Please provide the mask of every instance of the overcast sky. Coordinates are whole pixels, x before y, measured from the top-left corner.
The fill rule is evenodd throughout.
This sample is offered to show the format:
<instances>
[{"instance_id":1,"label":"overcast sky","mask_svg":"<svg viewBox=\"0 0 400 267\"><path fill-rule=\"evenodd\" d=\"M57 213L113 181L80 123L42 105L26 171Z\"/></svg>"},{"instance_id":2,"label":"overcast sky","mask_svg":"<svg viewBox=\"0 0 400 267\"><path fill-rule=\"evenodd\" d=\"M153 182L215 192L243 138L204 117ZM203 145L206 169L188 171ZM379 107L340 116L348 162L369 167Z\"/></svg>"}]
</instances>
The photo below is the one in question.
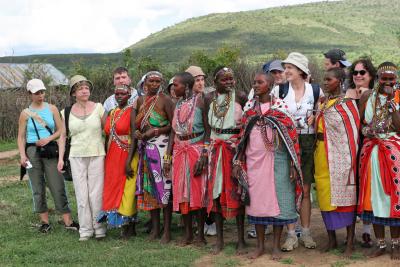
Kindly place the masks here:
<instances>
[{"instance_id":1,"label":"overcast sky","mask_svg":"<svg viewBox=\"0 0 400 267\"><path fill-rule=\"evenodd\" d=\"M107 0L0 0L0 56L20 55L54 53L76 53L80 52L87 53L99 52L104 53L120 51L125 48L144 38L150 34L189 18L219 12L233 12L312 2L317 2L321 0L200 0Z\"/></svg>"}]
</instances>

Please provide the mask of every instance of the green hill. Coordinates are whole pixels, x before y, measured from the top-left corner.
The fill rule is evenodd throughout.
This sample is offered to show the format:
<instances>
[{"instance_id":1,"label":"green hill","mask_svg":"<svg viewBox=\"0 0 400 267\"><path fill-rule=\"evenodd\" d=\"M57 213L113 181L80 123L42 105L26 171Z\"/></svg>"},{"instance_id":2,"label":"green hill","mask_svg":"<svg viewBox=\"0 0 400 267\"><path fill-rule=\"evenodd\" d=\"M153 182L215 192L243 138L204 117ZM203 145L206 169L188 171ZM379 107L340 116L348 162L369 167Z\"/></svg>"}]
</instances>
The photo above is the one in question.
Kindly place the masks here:
<instances>
[{"instance_id":1,"label":"green hill","mask_svg":"<svg viewBox=\"0 0 400 267\"><path fill-rule=\"evenodd\" d=\"M242 55L252 62L262 62L274 53L296 51L322 58L322 51L326 51L331 48L338 47L346 51L350 60L365 55L372 56L375 62L379 63L384 60L392 60L399 63L400 53L400 0L347 0L338 2L323 2L242 12L214 14L190 19L157 32L129 47L135 59L147 56L154 58L161 63L184 63L194 51L198 50L213 54L217 48L224 46L237 47L241 49ZM70 75L75 61L87 66L98 66L106 64L120 64L124 61L122 53L112 53L110 54L73 54L39 55L16 57L0 57L0 62L28 63L33 62L51 63L66 73Z\"/></svg>"},{"instance_id":2,"label":"green hill","mask_svg":"<svg viewBox=\"0 0 400 267\"><path fill-rule=\"evenodd\" d=\"M384 0L348 0L340 2L323 2L300 5L233 13L212 14L187 20L156 33L129 47L136 56L150 55L168 62L180 62L188 57L193 50L213 51L224 44L240 47L242 52L251 61L257 61L265 59L266 55L275 53L279 50L295 51L322 56L320 52L335 47L340 47L348 53L350 58L362 55L371 55L377 61L389 59L398 61L400 54L400 1Z\"/></svg>"}]
</instances>

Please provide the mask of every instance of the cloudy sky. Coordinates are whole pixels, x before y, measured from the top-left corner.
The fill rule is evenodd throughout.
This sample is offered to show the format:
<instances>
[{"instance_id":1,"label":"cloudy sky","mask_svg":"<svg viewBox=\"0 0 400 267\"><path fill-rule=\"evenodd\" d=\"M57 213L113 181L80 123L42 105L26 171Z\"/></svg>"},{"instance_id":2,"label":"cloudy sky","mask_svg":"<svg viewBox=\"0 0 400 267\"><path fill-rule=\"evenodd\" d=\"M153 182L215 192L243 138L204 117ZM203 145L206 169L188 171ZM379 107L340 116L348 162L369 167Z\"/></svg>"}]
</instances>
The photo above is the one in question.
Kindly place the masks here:
<instances>
[{"instance_id":1,"label":"cloudy sky","mask_svg":"<svg viewBox=\"0 0 400 267\"><path fill-rule=\"evenodd\" d=\"M117 52L155 32L189 18L219 12L232 12L311 2L316 2L321 0L203 0L199 1L189 0L182 1L174 0L0 0L0 56L20 55L54 53L70 53Z\"/></svg>"}]
</instances>

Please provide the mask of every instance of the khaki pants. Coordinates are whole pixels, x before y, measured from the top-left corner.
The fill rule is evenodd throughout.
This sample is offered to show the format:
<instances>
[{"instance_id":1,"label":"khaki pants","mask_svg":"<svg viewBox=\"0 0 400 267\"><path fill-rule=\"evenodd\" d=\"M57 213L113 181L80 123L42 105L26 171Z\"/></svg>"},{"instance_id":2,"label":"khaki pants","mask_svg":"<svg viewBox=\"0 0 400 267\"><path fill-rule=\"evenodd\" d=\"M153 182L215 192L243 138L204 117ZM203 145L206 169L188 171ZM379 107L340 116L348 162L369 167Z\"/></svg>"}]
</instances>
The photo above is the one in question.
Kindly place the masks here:
<instances>
[{"instance_id":1,"label":"khaki pants","mask_svg":"<svg viewBox=\"0 0 400 267\"><path fill-rule=\"evenodd\" d=\"M63 175L57 171L57 158L49 159L41 158L36 150L36 146L29 146L26 151L28 157L33 167L27 170L28 171L29 179L33 197L34 209L36 213L43 213L48 211L46 199L46 185L48 186L54 201L56 210L63 214L70 213L67 196L66 194Z\"/></svg>"},{"instance_id":2,"label":"khaki pants","mask_svg":"<svg viewBox=\"0 0 400 267\"><path fill-rule=\"evenodd\" d=\"M81 237L90 237L94 235L97 237L105 237L106 229L104 225L97 223L96 218L100 212L102 207L102 200L104 177L104 156L99 156L97 157L71 157L70 159L73 181L77 202L78 216L80 227L79 232Z\"/></svg>"}]
</instances>

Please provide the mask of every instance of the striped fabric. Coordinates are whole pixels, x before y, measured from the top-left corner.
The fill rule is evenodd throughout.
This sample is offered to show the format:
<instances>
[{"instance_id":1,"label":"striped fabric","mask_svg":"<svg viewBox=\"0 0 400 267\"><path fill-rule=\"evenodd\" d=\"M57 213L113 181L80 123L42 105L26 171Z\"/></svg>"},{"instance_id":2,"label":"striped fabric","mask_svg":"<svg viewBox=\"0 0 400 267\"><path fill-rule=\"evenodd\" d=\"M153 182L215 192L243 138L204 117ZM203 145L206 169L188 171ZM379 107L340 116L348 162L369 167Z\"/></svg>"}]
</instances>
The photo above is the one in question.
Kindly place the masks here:
<instances>
[{"instance_id":1,"label":"striped fabric","mask_svg":"<svg viewBox=\"0 0 400 267\"><path fill-rule=\"evenodd\" d=\"M356 102L353 100L348 100L338 99L337 103L331 107L326 109L319 114L317 120L322 119L324 124L324 136L329 168L331 191L331 205L340 207L343 206L351 206L356 204L356 183L355 178L357 166L357 159L359 135L360 119ZM336 144L344 144L339 146Z\"/></svg>"},{"instance_id":2,"label":"striped fabric","mask_svg":"<svg viewBox=\"0 0 400 267\"><path fill-rule=\"evenodd\" d=\"M364 211L361 215L360 218L365 222L369 222L373 224L388 226L400 227L400 219L398 218L386 218L378 217L374 216L373 212Z\"/></svg>"},{"instance_id":3,"label":"striped fabric","mask_svg":"<svg viewBox=\"0 0 400 267\"><path fill-rule=\"evenodd\" d=\"M273 217L256 217L248 215L248 223L254 225L258 224L265 225L272 225L281 226L291 224L293 224L297 222L297 218L291 219L280 219Z\"/></svg>"}]
</instances>

